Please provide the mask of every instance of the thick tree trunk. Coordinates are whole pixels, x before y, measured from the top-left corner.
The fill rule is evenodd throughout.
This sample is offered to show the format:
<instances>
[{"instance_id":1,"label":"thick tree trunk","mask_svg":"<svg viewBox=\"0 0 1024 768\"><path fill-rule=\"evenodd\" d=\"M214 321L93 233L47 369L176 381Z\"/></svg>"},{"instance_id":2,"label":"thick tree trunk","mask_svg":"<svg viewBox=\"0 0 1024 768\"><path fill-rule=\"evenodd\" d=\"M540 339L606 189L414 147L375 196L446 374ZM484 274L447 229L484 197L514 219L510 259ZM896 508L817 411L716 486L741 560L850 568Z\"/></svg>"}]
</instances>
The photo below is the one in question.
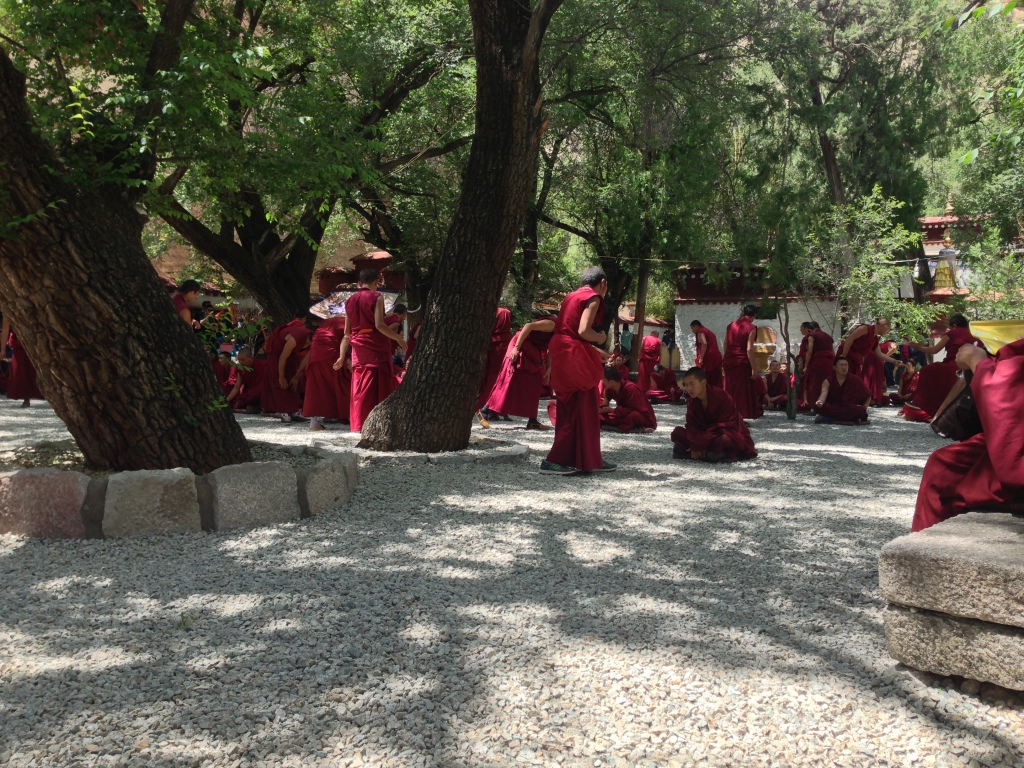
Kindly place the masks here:
<instances>
[{"instance_id":1,"label":"thick tree trunk","mask_svg":"<svg viewBox=\"0 0 1024 768\"><path fill-rule=\"evenodd\" d=\"M39 386L81 448L90 467L101 470L159 469L184 466L200 473L251 459L246 441L230 410L218 406L223 399L200 343L175 312L141 245L141 217L119 191L79 189L65 179L59 160L34 129L25 98L25 81L0 47L0 300L37 370Z\"/></svg>"},{"instance_id":2,"label":"thick tree trunk","mask_svg":"<svg viewBox=\"0 0 1024 768\"><path fill-rule=\"evenodd\" d=\"M500 293L510 265L527 206L540 139L546 124L540 92L538 56L547 24L562 0L539 0L537 7L500 0L470 0L477 70L476 129L460 198L436 271L420 341L402 386L371 413L364 425L362 445L379 450L454 451L468 446L475 403L484 371L489 338Z\"/></svg>"},{"instance_id":3,"label":"thick tree trunk","mask_svg":"<svg viewBox=\"0 0 1024 768\"><path fill-rule=\"evenodd\" d=\"M822 155L824 169L830 192L836 206L845 205L846 201L845 191L840 174L835 146L825 126L819 122L816 130ZM815 118L819 121L824 119L824 106L819 83L813 80L810 85L812 103L815 108Z\"/></svg>"}]
</instances>

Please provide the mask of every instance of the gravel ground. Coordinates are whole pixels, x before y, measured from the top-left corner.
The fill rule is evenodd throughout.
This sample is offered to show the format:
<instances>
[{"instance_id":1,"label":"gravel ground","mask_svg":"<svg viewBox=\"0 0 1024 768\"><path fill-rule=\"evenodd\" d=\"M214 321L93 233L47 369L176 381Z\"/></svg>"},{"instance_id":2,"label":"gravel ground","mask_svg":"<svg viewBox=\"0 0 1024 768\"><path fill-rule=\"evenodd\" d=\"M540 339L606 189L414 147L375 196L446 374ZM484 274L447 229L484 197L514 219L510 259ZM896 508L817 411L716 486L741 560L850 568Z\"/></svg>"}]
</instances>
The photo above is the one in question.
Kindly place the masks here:
<instances>
[{"instance_id":1,"label":"gravel ground","mask_svg":"<svg viewBox=\"0 0 1024 768\"><path fill-rule=\"evenodd\" d=\"M662 428L653 435L604 435L605 456L623 467L614 474L572 478L540 476L535 469L552 436L499 422L489 434L516 439L536 450L529 462L486 466L363 466L361 487L348 506L310 522L253 531L114 541L46 542L0 536L0 576L6 588L0 611L0 766L473 766L790 766L1019 766L1024 764L1024 710L900 668L885 653L876 573L878 548L908 528L922 464L938 441L926 427L897 421L893 410L877 412L868 428L821 427L773 413L751 427L762 457L750 463L716 467L672 460L667 432L685 416L682 407L658 406ZM63 436L51 411L1 401L0 440L11 445ZM305 426L242 417L251 438L301 444L310 438Z\"/></svg>"}]
</instances>

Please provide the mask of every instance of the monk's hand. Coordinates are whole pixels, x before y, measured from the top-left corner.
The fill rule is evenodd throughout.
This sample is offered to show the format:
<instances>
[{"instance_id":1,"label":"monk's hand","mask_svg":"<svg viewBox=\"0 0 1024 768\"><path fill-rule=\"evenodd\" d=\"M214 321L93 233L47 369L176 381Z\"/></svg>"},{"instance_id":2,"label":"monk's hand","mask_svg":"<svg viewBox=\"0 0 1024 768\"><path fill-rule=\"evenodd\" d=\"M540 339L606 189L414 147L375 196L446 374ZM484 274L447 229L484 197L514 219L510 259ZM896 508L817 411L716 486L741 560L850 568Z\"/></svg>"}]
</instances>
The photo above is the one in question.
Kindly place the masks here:
<instances>
[{"instance_id":1,"label":"monk's hand","mask_svg":"<svg viewBox=\"0 0 1024 768\"><path fill-rule=\"evenodd\" d=\"M289 388L293 391L297 391L299 380L298 375L289 381Z\"/></svg>"},{"instance_id":2,"label":"monk's hand","mask_svg":"<svg viewBox=\"0 0 1024 768\"><path fill-rule=\"evenodd\" d=\"M691 450L690 453L692 459L696 460L700 460L704 458L705 452L697 450Z\"/></svg>"},{"instance_id":3,"label":"monk's hand","mask_svg":"<svg viewBox=\"0 0 1024 768\"><path fill-rule=\"evenodd\" d=\"M336 371L341 370L345 364L345 360L342 358L340 358L334 362L331 368Z\"/></svg>"},{"instance_id":4,"label":"monk's hand","mask_svg":"<svg viewBox=\"0 0 1024 768\"><path fill-rule=\"evenodd\" d=\"M508 359L514 366L518 360L520 353L519 349L514 347L510 349L507 355Z\"/></svg>"},{"instance_id":5,"label":"monk's hand","mask_svg":"<svg viewBox=\"0 0 1024 768\"><path fill-rule=\"evenodd\" d=\"M824 401L819 399L819 400L815 402L815 405L816 407L820 407L824 405Z\"/></svg>"},{"instance_id":6,"label":"monk's hand","mask_svg":"<svg viewBox=\"0 0 1024 768\"><path fill-rule=\"evenodd\" d=\"M988 353L980 347L964 345L958 352L956 358L956 365L962 370L969 370L973 372L979 363L988 358Z\"/></svg>"},{"instance_id":7,"label":"monk's hand","mask_svg":"<svg viewBox=\"0 0 1024 768\"><path fill-rule=\"evenodd\" d=\"M403 352L403 353L407 351L407 343L404 339L400 339L397 343L400 348Z\"/></svg>"},{"instance_id":8,"label":"monk's hand","mask_svg":"<svg viewBox=\"0 0 1024 768\"><path fill-rule=\"evenodd\" d=\"M283 376L279 376L279 388L283 390L288 388L289 384L287 379Z\"/></svg>"},{"instance_id":9,"label":"monk's hand","mask_svg":"<svg viewBox=\"0 0 1024 768\"><path fill-rule=\"evenodd\" d=\"M546 370L542 378L542 384L546 385L550 385L550 370Z\"/></svg>"}]
</instances>

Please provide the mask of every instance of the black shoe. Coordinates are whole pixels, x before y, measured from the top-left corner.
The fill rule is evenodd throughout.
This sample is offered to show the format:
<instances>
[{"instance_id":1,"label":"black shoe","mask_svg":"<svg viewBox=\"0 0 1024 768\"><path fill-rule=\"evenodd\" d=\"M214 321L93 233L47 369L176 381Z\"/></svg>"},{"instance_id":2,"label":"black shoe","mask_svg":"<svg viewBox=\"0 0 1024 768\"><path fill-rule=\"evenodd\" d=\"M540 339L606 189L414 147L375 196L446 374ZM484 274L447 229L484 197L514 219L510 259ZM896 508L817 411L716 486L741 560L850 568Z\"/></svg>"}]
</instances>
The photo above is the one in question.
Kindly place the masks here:
<instances>
[{"instance_id":1,"label":"black shoe","mask_svg":"<svg viewBox=\"0 0 1024 768\"><path fill-rule=\"evenodd\" d=\"M609 472L617 470L617 464L605 461L602 466L594 469L591 471L598 472Z\"/></svg>"},{"instance_id":2,"label":"black shoe","mask_svg":"<svg viewBox=\"0 0 1024 768\"><path fill-rule=\"evenodd\" d=\"M705 452L704 461L711 463L719 463L724 461L726 457L726 454L718 452L710 451Z\"/></svg>"},{"instance_id":3,"label":"black shoe","mask_svg":"<svg viewBox=\"0 0 1024 768\"><path fill-rule=\"evenodd\" d=\"M540 465L540 469L539 470L541 474L566 475L572 475L578 472L576 468L543 460Z\"/></svg>"}]
</instances>

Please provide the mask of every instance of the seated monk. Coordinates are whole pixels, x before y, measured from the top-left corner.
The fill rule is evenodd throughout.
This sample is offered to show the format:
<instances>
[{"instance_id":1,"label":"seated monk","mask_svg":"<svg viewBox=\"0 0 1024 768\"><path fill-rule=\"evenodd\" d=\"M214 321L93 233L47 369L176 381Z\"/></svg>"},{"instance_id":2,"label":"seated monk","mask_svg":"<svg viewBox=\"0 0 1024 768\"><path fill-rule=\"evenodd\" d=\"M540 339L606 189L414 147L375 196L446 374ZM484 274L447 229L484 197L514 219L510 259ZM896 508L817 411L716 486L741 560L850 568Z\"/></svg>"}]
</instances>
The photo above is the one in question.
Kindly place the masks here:
<instances>
[{"instance_id":1,"label":"seated monk","mask_svg":"<svg viewBox=\"0 0 1024 768\"><path fill-rule=\"evenodd\" d=\"M896 393L890 394L890 399L893 404L903 404L905 409L913 397L919 380L919 371L916 365L912 362L903 362L901 367L895 373L898 380L898 387ZM906 413L901 410L900 414L906 417Z\"/></svg>"},{"instance_id":2,"label":"seated monk","mask_svg":"<svg viewBox=\"0 0 1024 768\"><path fill-rule=\"evenodd\" d=\"M677 402L683 393L672 370L660 365L655 365L651 378L650 389L647 394L649 401L656 403L670 403Z\"/></svg>"},{"instance_id":3,"label":"seated monk","mask_svg":"<svg viewBox=\"0 0 1024 768\"><path fill-rule=\"evenodd\" d=\"M725 390L708 385L706 372L702 368L694 367L684 372L683 385L689 397L685 426L675 428L671 434L674 458L700 460L714 463L735 461L754 458L758 455L748 428L739 413L733 400Z\"/></svg>"},{"instance_id":4,"label":"seated monk","mask_svg":"<svg viewBox=\"0 0 1024 768\"><path fill-rule=\"evenodd\" d=\"M614 399L618 405L613 410L610 405L605 404L600 407L602 429L606 427L623 432L640 431L649 433L655 431L657 423L653 408L638 385L630 381L622 381L617 369L607 365L604 370L603 389L604 403Z\"/></svg>"},{"instance_id":5,"label":"seated monk","mask_svg":"<svg viewBox=\"0 0 1024 768\"><path fill-rule=\"evenodd\" d=\"M955 361L961 369L974 371L970 385L982 426L982 432L964 441L940 448L932 453L926 464L917 499L911 531L920 531L951 517L976 509L995 509L1024 503L1024 369L1024 339L1001 348L995 358L990 358L984 349L968 345L961 347Z\"/></svg>"},{"instance_id":6,"label":"seated monk","mask_svg":"<svg viewBox=\"0 0 1024 768\"><path fill-rule=\"evenodd\" d=\"M822 384L821 394L815 404L815 408L818 414L814 423L838 423L848 425L857 425L866 424L868 420L867 408L871 401L871 394L863 380L851 374L849 362L845 357L839 356L834 359L833 368L833 375Z\"/></svg>"},{"instance_id":7,"label":"seated monk","mask_svg":"<svg viewBox=\"0 0 1024 768\"><path fill-rule=\"evenodd\" d=\"M979 341L970 333L968 320L962 314L954 314L948 318L948 330L932 345L926 346L917 342L909 342L907 346L915 350L928 354L934 354L944 349L947 355L943 361L924 366L920 372L916 391L911 403L914 408L906 409L906 419L917 421L930 421L939 411L944 401L956 383L958 370L956 360L959 349L968 345L976 345Z\"/></svg>"},{"instance_id":8,"label":"seated monk","mask_svg":"<svg viewBox=\"0 0 1024 768\"><path fill-rule=\"evenodd\" d=\"M788 374L782 372L782 364L776 360L771 360L769 367L769 372L765 379L766 391L764 397L765 406L767 410L774 410L778 411L785 410L788 402L790 379Z\"/></svg>"},{"instance_id":9,"label":"seated monk","mask_svg":"<svg viewBox=\"0 0 1024 768\"><path fill-rule=\"evenodd\" d=\"M238 366L233 371L234 383L226 398L228 402L236 412L259 413L267 365L267 361L254 358L251 347L243 346L238 351Z\"/></svg>"},{"instance_id":10,"label":"seated monk","mask_svg":"<svg viewBox=\"0 0 1024 768\"><path fill-rule=\"evenodd\" d=\"M234 369L229 352L222 352L216 357L211 357L211 361L218 384L225 396L230 392L233 386L231 379Z\"/></svg>"}]
</instances>

